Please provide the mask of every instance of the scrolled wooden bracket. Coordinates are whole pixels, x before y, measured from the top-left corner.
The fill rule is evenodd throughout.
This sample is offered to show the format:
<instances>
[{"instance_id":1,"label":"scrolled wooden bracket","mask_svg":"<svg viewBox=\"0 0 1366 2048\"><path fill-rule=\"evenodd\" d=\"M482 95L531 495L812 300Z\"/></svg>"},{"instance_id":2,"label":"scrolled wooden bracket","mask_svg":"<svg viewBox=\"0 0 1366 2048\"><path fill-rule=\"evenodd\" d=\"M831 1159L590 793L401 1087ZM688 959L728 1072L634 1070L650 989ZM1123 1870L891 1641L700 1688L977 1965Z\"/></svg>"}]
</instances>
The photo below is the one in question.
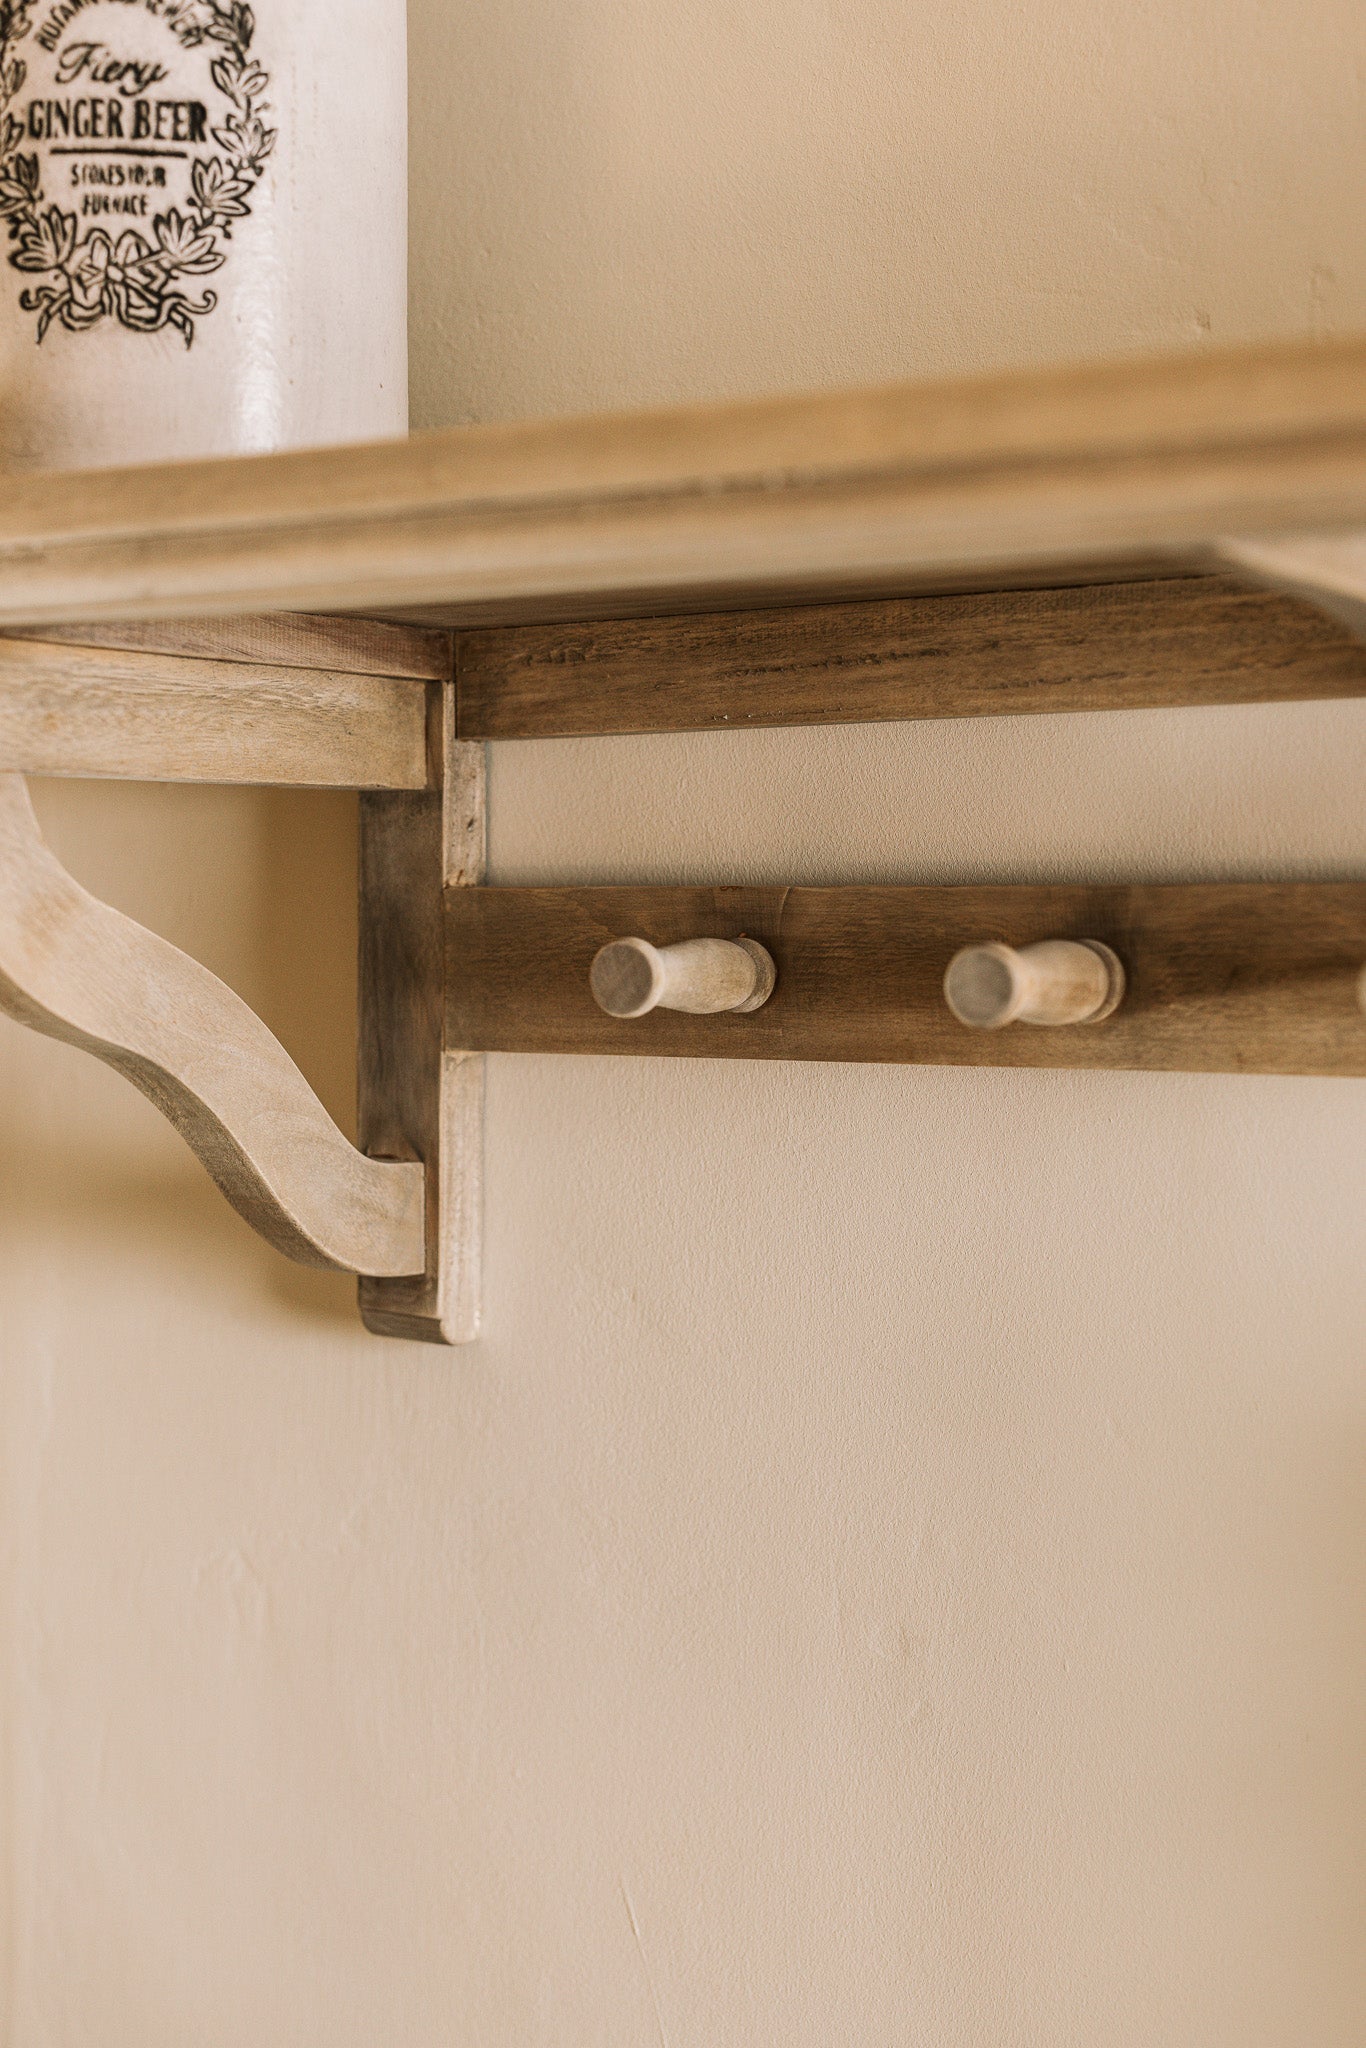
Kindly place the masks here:
<instances>
[{"instance_id":1,"label":"scrolled wooden bracket","mask_svg":"<svg viewBox=\"0 0 1366 2048\"><path fill-rule=\"evenodd\" d=\"M177 1127L238 1212L278 1249L300 1263L374 1275L403 1276L425 1264L424 1172L420 1165L367 1158L347 1142L284 1049L255 1014L213 974L171 945L88 894L61 866L43 840L23 777L0 775L0 1010L29 1028L92 1053L131 1080Z\"/></svg>"},{"instance_id":2,"label":"scrolled wooden bracket","mask_svg":"<svg viewBox=\"0 0 1366 2048\"><path fill-rule=\"evenodd\" d=\"M364 1322L379 1334L441 1344L469 1342L478 1331L483 1061L447 1044L447 891L484 878L484 747L457 741L449 635L368 621L283 617L0 637L0 870L0 1010L30 1028L90 1051L133 1081L175 1124L239 1212L278 1250L300 1262L358 1273ZM45 846L22 773L359 789L361 794L359 1150L338 1130L287 1053L246 1005L201 965L83 891Z\"/></svg>"}]
</instances>

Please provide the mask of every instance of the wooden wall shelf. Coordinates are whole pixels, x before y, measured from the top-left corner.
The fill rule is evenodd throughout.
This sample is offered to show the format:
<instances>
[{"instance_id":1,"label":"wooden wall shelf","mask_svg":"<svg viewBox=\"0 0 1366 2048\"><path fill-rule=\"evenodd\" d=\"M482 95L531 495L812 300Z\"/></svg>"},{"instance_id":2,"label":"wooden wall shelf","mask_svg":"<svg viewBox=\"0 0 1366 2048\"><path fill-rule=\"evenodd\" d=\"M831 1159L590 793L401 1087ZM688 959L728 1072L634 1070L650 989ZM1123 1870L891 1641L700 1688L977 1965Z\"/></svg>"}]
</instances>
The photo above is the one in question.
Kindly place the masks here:
<instances>
[{"instance_id":1,"label":"wooden wall shelf","mask_svg":"<svg viewBox=\"0 0 1366 2048\"><path fill-rule=\"evenodd\" d=\"M360 1271L365 1321L384 1334L455 1343L477 1330L482 1053L492 1049L1366 1074L1366 1025L1356 985L1366 958L1366 885L1198 885L1170 889L486 890L483 883L484 741L1366 695L1366 339L686 411L461 431L398 444L152 469L11 479L0 531L0 1009L107 1058L171 1114L242 1211L290 1254ZM360 1152L346 1144L270 1034L206 971L83 895L40 845L21 778L28 773L351 788L362 791ZM971 1032L944 1005L943 972L960 947L1054 939L1106 941L1128 975L1123 1005L1102 1024ZM598 946L629 935L658 944L744 935L773 950L778 988L755 1013L608 1018L592 1005L587 974Z\"/></svg>"},{"instance_id":2,"label":"wooden wall shelf","mask_svg":"<svg viewBox=\"0 0 1366 2048\"><path fill-rule=\"evenodd\" d=\"M12 478L0 510L0 624L286 612L414 613L447 627L750 607L766 603L1085 581L1216 565L1227 541L1366 527L1366 340L1143 361L945 384L423 435L404 443L116 472Z\"/></svg>"}]
</instances>

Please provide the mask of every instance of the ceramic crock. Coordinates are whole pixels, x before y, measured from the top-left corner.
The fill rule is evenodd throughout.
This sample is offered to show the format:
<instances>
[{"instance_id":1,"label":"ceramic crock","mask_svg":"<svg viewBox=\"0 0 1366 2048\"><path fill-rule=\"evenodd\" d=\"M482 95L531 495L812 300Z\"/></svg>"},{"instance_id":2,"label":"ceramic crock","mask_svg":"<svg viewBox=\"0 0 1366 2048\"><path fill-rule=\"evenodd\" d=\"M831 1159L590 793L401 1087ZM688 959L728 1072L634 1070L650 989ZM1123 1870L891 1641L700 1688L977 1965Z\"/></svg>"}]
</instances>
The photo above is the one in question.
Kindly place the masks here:
<instances>
[{"instance_id":1,"label":"ceramic crock","mask_svg":"<svg viewBox=\"0 0 1366 2048\"><path fill-rule=\"evenodd\" d=\"M383 437L406 432L406 25L404 0L0 0L0 465L12 469L95 466Z\"/></svg>"}]
</instances>

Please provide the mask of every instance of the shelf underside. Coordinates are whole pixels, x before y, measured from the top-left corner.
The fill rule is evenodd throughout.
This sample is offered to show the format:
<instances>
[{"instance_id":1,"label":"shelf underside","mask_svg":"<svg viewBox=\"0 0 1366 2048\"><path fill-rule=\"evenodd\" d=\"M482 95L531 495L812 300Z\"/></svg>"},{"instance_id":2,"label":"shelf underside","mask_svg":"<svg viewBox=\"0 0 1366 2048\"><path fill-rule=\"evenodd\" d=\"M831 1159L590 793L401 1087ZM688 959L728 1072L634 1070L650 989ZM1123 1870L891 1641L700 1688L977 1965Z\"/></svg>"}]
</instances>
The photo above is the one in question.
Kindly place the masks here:
<instances>
[{"instance_id":1,"label":"shelf underside","mask_svg":"<svg viewBox=\"0 0 1366 2048\"><path fill-rule=\"evenodd\" d=\"M344 619L270 618L48 629L44 640L0 636L0 769L35 774L403 790L433 787L432 698L453 674L457 739L498 740L1277 701L1366 695L1366 650L1345 628L1299 599L1210 576L1152 582L550 627L517 627L451 634Z\"/></svg>"}]
</instances>

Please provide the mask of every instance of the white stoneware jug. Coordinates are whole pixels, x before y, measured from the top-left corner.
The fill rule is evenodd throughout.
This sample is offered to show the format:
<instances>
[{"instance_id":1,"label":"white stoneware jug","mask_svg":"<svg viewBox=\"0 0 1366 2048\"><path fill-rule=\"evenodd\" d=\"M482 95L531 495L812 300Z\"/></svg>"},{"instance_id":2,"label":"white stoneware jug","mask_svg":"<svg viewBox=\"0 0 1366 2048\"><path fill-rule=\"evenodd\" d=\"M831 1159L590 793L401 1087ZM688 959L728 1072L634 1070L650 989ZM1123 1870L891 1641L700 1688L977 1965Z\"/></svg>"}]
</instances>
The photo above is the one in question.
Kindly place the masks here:
<instances>
[{"instance_id":1,"label":"white stoneware jug","mask_svg":"<svg viewBox=\"0 0 1366 2048\"><path fill-rule=\"evenodd\" d=\"M85 467L383 437L407 431L406 300L406 0L155 0L0 0L0 425L0 467Z\"/></svg>"}]
</instances>

